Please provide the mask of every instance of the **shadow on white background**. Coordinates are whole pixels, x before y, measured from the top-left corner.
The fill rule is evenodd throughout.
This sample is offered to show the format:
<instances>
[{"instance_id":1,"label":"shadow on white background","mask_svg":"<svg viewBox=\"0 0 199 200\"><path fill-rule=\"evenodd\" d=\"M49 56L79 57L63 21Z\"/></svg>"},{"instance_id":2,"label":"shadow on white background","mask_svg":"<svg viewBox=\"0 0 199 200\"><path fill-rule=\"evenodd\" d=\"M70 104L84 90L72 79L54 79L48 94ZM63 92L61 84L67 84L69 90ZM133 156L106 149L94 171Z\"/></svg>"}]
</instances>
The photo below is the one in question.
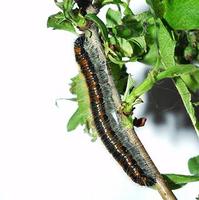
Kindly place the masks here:
<instances>
[{"instance_id":1,"label":"shadow on white background","mask_svg":"<svg viewBox=\"0 0 199 200\"><path fill-rule=\"evenodd\" d=\"M103 146L99 139L93 144L90 138L80 127L75 131L67 134L66 127L67 121L76 108L76 104L69 101L59 101L59 109L55 105L56 98L67 98L71 97L69 90L70 79L78 73L78 67L74 60L73 47L73 42L77 36L63 31L54 31L46 28L46 21L48 16L58 11L52 1L31 1L20 0L16 1L2 1L0 9L1 26L0 49L0 90L1 94L0 105L0 200L117 200L125 200L140 199L157 200L161 199L156 191L138 186L131 181ZM172 119L168 117L168 124L160 127L154 127L148 115L148 121L145 127L138 130L139 136L162 173L188 173L187 162L189 158L198 154L198 143L196 139L189 137L189 132L173 144L172 132L177 131L173 129ZM194 183L174 192L180 200L194 199L199 194L199 183ZM137 116L141 112L142 108L137 108ZM161 137L156 133L161 131ZM136 6L139 1L134 1ZM136 76L138 72L133 70ZM183 133L187 130L179 130Z\"/></svg>"}]
</instances>

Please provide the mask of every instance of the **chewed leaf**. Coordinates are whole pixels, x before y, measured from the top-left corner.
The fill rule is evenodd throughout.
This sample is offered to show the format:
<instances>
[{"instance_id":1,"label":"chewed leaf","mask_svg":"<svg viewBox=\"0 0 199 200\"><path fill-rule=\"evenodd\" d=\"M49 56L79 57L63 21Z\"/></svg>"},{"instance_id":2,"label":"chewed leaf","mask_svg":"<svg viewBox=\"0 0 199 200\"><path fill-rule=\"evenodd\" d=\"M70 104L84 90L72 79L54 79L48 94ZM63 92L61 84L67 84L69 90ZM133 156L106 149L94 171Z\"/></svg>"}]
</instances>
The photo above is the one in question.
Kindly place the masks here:
<instances>
[{"instance_id":1,"label":"chewed leaf","mask_svg":"<svg viewBox=\"0 0 199 200\"><path fill-rule=\"evenodd\" d=\"M74 130L78 125L83 125L85 128L86 132L88 132L93 138L94 140L96 137L96 131L94 125L92 116L90 108L90 102L89 98L88 89L84 78L82 74L81 73L72 79L71 89L72 94L76 95L78 104L78 108L74 114L72 116L68 122L67 126L67 130L70 131Z\"/></svg>"},{"instance_id":2,"label":"chewed leaf","mask_svg":"<svg viewBox=\"0 0 199 200\"><path fill-rule=\"evenodd\" d=\"M188 164L189 170L191 174L198 175L199 177L199 156L195 156L197 157L190 158L188 162Z\"/></svg>"},{"instance_id":3,"label":"chewed leaf","mask_svg":"<svg viewBox=\"0 0 199 200\"><path fill-rule=\"evenodd\" d=\"M192 182L196 182L199 181L199 176L182 175L176 174L164 174L163 177L164 177L166 181L169 186L169 188L173 190L178 189L182 187L188 183Z\"/></svg>"},{"instance_id":4,"label":"chewed leaf","mask_svg":"<svg viewBox=\"0 0 199 200\"><path fill-rule=\"evenodd\" d=\"M51 15L48 19L47 23L47 27L50 27L54 29L64 30L72 32L75 32L75 29L70 21L67 20L62 12L58 12L57 14Z\"/></svg>"},{"instance_id":5,"label":"chewed leaf","mask_svg":"<svg viewBox=\"0 0 199 200\"><path fill-rule=\"evenodd\" d=\"M67 126L67 131L71 131L77 128L78 125L81 125L85 123L84 116L81 115L83 114L79 111L79 107L69 120Z\"/></svg>"},{"instance_id":6,"label":"chewed leaf","mask_svg":"<svg viewBox=\"0 0 199 200\"><path fill-rule=\"evenodd\" d=\"M194 127L196 131L199 137L199 121L197 120L193 104L191 101L191 94L186 85L181 78L175 78L175 84L181 97L187 112L188 113Z\"/></svg>"}]
</instances>

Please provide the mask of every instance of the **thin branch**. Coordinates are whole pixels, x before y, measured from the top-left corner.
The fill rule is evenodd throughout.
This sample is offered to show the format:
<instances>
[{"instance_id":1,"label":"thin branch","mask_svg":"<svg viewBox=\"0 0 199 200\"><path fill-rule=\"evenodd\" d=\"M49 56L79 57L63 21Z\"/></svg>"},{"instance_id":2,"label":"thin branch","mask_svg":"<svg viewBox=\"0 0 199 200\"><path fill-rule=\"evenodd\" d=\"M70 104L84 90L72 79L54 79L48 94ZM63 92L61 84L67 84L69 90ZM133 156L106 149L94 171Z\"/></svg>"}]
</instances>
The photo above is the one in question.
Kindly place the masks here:
<instances>
[{"instance_id":1,"label":"thin branch","mask_svg":"<svg viewBox=\"0 0 199 200\"><path fill-rule=\"evenodd\" d=\"M126 128L124 127L132 145L136 145L138 148L141 155L145 160L150 169L151 169L156 176L156 184L155 186L158 191L160 194L163 200L175 200L177 199L172 191L166 184L163 177L162 176L152 160L141 142L137 135L135 131L132 127L128 128L128 127ZM117 108L120 108L122 103L119 95L116 88L112 78L113 77L109 75L109 81L111 84L111 85L113 96L114 101ZM124 114L123 113L119 113L119 116L121 120L127 116L122 115Z\"/></svg>"}]
</instances>

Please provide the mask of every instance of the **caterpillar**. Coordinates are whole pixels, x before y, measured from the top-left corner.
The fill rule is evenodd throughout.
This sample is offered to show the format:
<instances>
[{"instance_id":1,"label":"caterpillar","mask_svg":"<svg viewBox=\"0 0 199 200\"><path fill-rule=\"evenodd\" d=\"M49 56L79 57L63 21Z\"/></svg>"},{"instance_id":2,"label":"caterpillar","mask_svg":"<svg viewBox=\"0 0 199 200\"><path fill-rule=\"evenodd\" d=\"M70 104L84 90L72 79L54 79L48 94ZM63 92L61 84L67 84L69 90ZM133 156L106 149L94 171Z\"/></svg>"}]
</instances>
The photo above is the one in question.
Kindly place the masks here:
<instances>
[{"instance_id":1,"label":"caterpillar","mask_svg":"<svg viewBox=\"0 0 199 200\"><path fill-rule=\"evenodd\" d=\"M75 57L78 64L87 84L90 101L90 106L95 127L102 141L105 146L115 159L121 166L128 176L135 182L143 186L152 186L156 184L156 175L150 168L145 160L139 152L137 144L132 145L125 131L122 127L118 117L118 112L113 100L112 96L112 92L108 77L109 75L107 63L104 55L102 47L98 43L99 39L94 28L91 27L89 30L89 34L84 34L77 38L74 44Z\"/></svg>"}]
</instances>

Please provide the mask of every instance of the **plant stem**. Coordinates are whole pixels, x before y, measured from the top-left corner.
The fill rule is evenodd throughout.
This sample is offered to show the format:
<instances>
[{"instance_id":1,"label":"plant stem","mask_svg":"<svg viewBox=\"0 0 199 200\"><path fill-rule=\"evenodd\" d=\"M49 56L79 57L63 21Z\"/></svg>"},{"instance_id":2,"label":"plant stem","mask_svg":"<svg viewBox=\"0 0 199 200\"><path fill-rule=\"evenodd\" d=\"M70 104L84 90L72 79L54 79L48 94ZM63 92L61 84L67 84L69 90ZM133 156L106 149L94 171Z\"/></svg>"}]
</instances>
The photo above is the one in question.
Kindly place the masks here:
<instances>
[{"instance_id":1,"label":"plant stem","mask_svg":"<svg viewBox=\"0 0 199 200\"><path fill-rule=\"evenodd\" d=\"M135 101L142 95L148 91L152 88L156 81L154 74L155 74L155 70L152 70L148 75L144 81L139 85L132 90L132 91L127 97L124 101L125 101L125 105L123 111L128 114L129 112L130 114L132 110L134 105L135 105Z\"/></svg>"},{"instance_id":2,"label":"plant stem","mask_svg":"<svg viewBox=\"0 0 199 200\"><path fill-rule=\"evenodd\" d=\"M140 154L145 160L147 164L150 168L156 175L156 181L155 188L157 189L161 196L163 200L176 200L176 198L172 191L169 189L164 180L162 176L151 159L141 142L132 126L131 122L129 122L128 118L125 116L123 112L118 112L119 121L122 123L123 122L127 122L127 123L123 128L125 129L129 139L132 144L138 146ZM128 102L130 102L137 97L141 95L142 91L146 91L150 89L154 83L154 82L153 78L151 78L149 73L147 81L145 81L135 90L133 95L129 95L132 97L129 97ZM109 84L111 85L112 93L113 100L115 105L118 110L120 109L122 104L119 93L118 92L115 85L112 77L109 71L109 69L107 69L109 73L108 80L109 78ZM94 29L95 33L95 35L98 36L95 41L101 50L101 56L103 57L102 59L106 60L106 59L98 33L97 28Z\"/></svg>"}]
</instances>

